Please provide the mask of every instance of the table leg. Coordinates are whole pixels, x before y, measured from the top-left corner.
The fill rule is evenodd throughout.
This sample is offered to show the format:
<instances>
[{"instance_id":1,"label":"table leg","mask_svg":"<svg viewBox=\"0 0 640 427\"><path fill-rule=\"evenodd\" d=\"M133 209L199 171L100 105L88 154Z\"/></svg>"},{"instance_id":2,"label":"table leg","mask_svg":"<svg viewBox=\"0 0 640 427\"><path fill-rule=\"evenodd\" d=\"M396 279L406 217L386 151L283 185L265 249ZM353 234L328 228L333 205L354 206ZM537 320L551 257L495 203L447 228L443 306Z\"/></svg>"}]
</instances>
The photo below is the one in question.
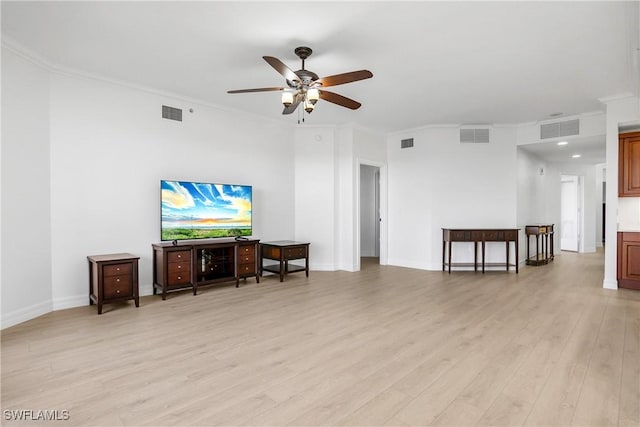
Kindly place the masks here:
<instances>
[{"instance_id":1,"label":"table leg","mask_svg":"<svg viewBox=\"0 0 640 427\"><path fill-rule=\"evenodd\" d=\"M506 271L509 271L509 242L508 240L505 242L506 246Z\"/></svg>"},{"instance_id":2,"label":"table leg","mask_svg":"<svg viewBox=\"0 0 640 427\"><path fill-rule=\"evenodd\" d=\"M450 240L448 243L448 272L450 275L451 271L451 248L452 243Z\"/></svg>"},{"instance_id":3,"label":"table leg","mask_svg":"<svg viewBox=\"0 0 640 427\"><path fill-rule=\"evenodd\" d=\"M477 271L477 241L474 241L474 272Z\"/></svg>"},{"instance_id":4,"label":"table leg","mask_svg":"<svg viewBox=\"0 0 640 427\"><path fill-rule=\"evenodd\" d=\"M536 265L539 265L539 234L536 234Z\"/></svg>"},{"instance_id":5,"label":"table leg","mask_svg":"<svg viewBox=\"0 0 640 427\"><path fill-rule=\"evenodd\" d=\"M308 248L307 250L305 260L305 269L306 277L309 277L309 259Z\"/></svg>"},{"instance_id":6,"label":"table leg","mask_svg":"<svg viewBox=\"0 0 640 427\"><path fill-rule=\"evenodd\" d=\"M481 243L482 251L482 272L484 275L485 271L485 242L483 239Z\"/></svg>"},{"instance_id":7,"label":"table leg","mask_svg":"<svg viewBox=\"0 0 640 427\"><path fill-rule=\"evenodd\" d=\"M519 264L519 240L517 235L516 234L515 245L515 258L516 274L518 274Z\"/></svg>"},{"instance_id":8,"label":"table leg","mask_svg":"<svg viewBox=\"0 0 640 427\"><path fill-rule=\"evenodd\" d=\"M443 237L442 244L442 270L444 273L445 269L445 265L446 247L446 242L444 238Z\"/></svg>"},{"instance_id":9,"label":"table leg","mask_svg":"<svg viewBox=\"0 0 640 427\"><path fill-rule=\"evenodd\" d=\"M279 263L280 283L281 282L283 282L284 278L284 261L281 257Z\"/></svg>"}]
</instances>

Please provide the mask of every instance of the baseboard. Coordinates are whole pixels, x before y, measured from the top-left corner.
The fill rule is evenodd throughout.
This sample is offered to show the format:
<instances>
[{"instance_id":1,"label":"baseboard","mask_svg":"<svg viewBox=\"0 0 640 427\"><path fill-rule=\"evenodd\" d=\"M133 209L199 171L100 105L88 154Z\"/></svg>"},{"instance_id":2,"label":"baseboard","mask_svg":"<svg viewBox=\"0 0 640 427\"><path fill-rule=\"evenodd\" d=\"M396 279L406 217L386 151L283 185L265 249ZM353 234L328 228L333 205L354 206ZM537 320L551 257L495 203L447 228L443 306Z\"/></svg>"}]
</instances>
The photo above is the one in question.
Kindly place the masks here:
<instances>
[{"instance_id":1,"label":"baseboard","mask_svg":"<svg viewBox=\"0 0 640 427\"><path fill-rule=\"evenodd\" d=\"M52 300L48 300L43 302L39 303L7 313L3 313L2 318L2 322L0 329L4 329L48 313L52 311Z\"/></svg>"},{"instance_id":2,"label":"baseboard","mask_svg":"<svg viewBox=\"0 0 640 427\"><path fill-rule=\"evenodd\" d=\"M419 264L415 262L411 261L395 259L387 259L387 265L403 267L415 269L436 271L442 268L438 267L430 266L422 264Z\"/></svg>"},{"instance_id":3,"label":"baseboard","mask_svg":"<svg viewBox=\"0 0 640 427\"><path fill-rule=\"evenodd\" d=\"M82 306L89 305L89 298L88 294L84 294L80 295L66 297L56 298L53 299L53 311L70 308L78 307Z\"/></svg>"},{"instance_id":4,"label":"baseboard","mask_svg":"<svg viewBox=\"0 0 640 427\"><path fill-rule=\"evenodd\" d=\"M336 271L336 266L333 264L320 264L310 263L309 267L310 271Z\"/></svg>"},{"instance_id":5,"label":"baseboard","mask_svg":"<svg viewBox=\"0 0 640 427\"><path fill-rule=\"evenodd\" d=\"M603 282L603 288L607 289L616 290L618 289L618 285L617 280L615 280L605 279Z\"/></svg>"}]
</instances>

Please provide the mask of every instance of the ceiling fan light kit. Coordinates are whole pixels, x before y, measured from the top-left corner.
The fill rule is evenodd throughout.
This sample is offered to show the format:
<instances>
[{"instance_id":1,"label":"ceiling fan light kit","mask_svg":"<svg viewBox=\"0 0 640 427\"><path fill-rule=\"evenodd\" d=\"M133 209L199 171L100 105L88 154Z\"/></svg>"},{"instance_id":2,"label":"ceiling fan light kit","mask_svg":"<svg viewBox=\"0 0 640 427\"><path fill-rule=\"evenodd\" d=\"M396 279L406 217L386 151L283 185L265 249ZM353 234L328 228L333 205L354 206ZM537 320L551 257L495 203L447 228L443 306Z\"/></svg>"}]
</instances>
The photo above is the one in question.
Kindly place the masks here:
<instances>
[{"instance_id":1,"label":"ceiling fan light kit","mask_svg":"<svg viewBox=\"0 0 640 427\"><path fill-rule=\"evenodd\" d=\"M355 110L362 106L359 102L335 93L324 90L321 88L345 84L374 77L369 70L361 70L319 78L317 74L305 68L305 61L312 53L312 49L308 47L298 47L293 51L302 61L302 68L294 72L281 61L275 57L263 56L264 60L286 79L287 87L274 87L236 90L227 91L231 94L272 91L282 91L281 100L284 107L283 114L292 114L302 102L304 111L308 113L312 112L318 100L322 99L340 106Z\"/></svg>"}]
</instances>

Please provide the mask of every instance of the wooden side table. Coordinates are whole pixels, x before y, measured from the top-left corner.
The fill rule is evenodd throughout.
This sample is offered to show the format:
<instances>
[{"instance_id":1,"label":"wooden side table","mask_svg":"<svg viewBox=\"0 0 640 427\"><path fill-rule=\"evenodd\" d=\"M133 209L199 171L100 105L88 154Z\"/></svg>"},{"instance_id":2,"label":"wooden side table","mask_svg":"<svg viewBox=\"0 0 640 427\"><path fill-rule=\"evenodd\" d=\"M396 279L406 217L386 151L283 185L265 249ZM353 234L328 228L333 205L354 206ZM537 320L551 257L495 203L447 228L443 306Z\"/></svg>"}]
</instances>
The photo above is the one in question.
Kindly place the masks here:
<instances>
[{"instance_id":1,"label":"wooden side table","mask_svg":"<svg viewBox=\"0 0 640 427\"><path fill-rule=\"evenodd\" d=\"M260 243L261 252L260 261L260 276L262 276L263 271L267 271L278 274L280 278L280 282L283 282L285 276L290 273L305 271L307 278L309 275L309 247L310 243L290 241L276 241ZM290 260L305 259L305 266L289 264ZM279 264L269 265L264 265L264 259L269 259L279 261Z\"/></svg>"},{"instance_id":2,"label":"wooden side table","mask_svg":"<svg viewBox=\"0 0 640 427\"><path fill-rule=\"evenodd\" d=\"M525 225L525 233L527 237L527 255L526 264L529 265L538 266L546 264L554 260L554 224L542 224L538 225ZM530 237L535 237L535 246L536 244L535 256L530 256Z\"/></svg>"},{"instance_id":3,"label":"wooden side table","mask_svg":"<svg viewBox=\"0 0 640 427\"><path fill-rule=\"evenodd\" d=\"M139 257L128 253L117 253L119 254L96 255L87 257L89 264L89 301L90 305L97 304L98 308L98 314L102 314L102 308L104 303L109 303L119 301L135 300L135 307L139 307L138 270L138 265Z\"/></svg>"}]
</instances>

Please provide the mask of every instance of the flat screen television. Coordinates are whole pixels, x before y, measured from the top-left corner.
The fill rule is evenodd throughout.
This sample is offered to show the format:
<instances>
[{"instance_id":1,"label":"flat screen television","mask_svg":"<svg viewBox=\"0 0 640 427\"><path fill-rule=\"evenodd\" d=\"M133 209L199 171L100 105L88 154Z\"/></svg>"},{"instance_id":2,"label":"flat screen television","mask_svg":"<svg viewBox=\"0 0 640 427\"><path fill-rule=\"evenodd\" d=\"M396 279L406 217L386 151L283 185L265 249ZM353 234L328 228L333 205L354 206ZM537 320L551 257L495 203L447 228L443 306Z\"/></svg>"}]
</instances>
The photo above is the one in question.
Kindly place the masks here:
<instances>
[{"instance_id":1,"label":"flat screen television","mask_svg":"<svg viewBox=\"0 0 640 427\"><path fill-rule=\"evenodd\" d=\"M232 185L224 184L161 180L161 241L251 236L252 232L252 187L245 185Z\"/></svg>"}]
</instances>

